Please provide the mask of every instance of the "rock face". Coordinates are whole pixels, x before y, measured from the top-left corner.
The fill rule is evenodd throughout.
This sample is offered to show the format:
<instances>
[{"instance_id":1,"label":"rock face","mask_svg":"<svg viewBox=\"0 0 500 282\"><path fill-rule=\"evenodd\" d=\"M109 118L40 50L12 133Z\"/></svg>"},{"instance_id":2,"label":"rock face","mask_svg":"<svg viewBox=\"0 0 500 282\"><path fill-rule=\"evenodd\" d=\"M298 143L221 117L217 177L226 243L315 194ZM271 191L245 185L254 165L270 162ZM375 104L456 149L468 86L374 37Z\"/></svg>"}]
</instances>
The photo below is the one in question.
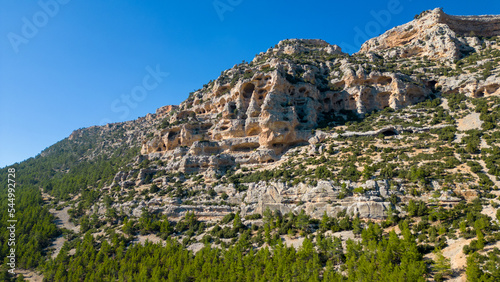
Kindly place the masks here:
<instances>
[{"instance_id":1,"label":"rock face","mask_svg":"<svg viewBox=\"0 0 500 282\"><path fill-rule=\"evenodd\" d=\"M156 111L156 115L158 119L159 118L162 117L166 115L172 111L177 109L179 107L175 105L168 105L157 109Z\"/></svg>"},{"instance_id":2,"label":"rock face","mask_svg":"<svg viewBox=\"0 0 500 282\"><path fill-rule=\"evenodd\" d=\"M491 37L500 35L500 16L453 16L445 14L439 7L431 11L426 11L421 14L414 20L406 24L393 28L382 35L376 38L371 39L362 45L360 53L375 51L388 51L383 55L386 57L392 57L405 58L413 56L426 56L434 58L457 59L461 57L465 54L476 50L482 47L477 44L477 36Z\"/></svg>"},{"instance_id":3,"label":"rock face","mask_svg":"<svg viewBox=\"0 0 500 282\"><path fill-rule=\"evenodd\" d=\"M316 186L307 185L302 183L297 186L288 186L282 183L254 183L250 184L248 191L241 200L237 198L242 197L235 193L232 197L236 199L238 203L245 202L239 206L243 214L262 213L268 208L271 210L278 210L283 214L291 211L298 212L303 209L309 214L316 218L320 218L325 212L330 216L335 216L342 211L346 211L350 214L355 214L359 213L362 218L383 219L386 215L390 203L385 201L381 196L387 197L388 186L386 182L382 181L364 184L367 186L371 186L369 195L356 195L339 200L337 199L342 188L331 181L319 181ZM343 185L351 185L347 183Z\"/></svg>"},{"instance_id":4,"label":"rock face","mask_svg":"<svg viewBox=\"0 0 500 282\"><path fill-rule=\"evenodd\" d=\"M286 150L293 146L307 144L311 136L311 131L329 116L348 111L359 114L390 107L395 109L423 101L432 91L422 83L406 75L373 71L367 71L353 61L336 46L321 40L300 40L294 39L280 42L276 47L258 55L252 62L239 65L225 72L215 81L194 93L177 108L159 109L157 114L168 112L167 117L170 126L157 132L154 138L144 142L141 153L163 158L170 161L173 169L188 170L226 165L273 162Z\"/></svg>"},{"instance_id":5,"label":"rock face","mask_svg":"<svg viewBox=\"0 0 500 282\"><path fill-rule=\"evenodd\" d=\"M207 84L201 89L190 94L189 98L178 106L168 106L158 109L156 115L148 116L148 120L160 119L161 123L153 137L143 142L141 154L167 161L172 170L190 171L202 169L221 169L238 164L274 163L286 151L295 146L311 144L315 139L311 130L337 124L338 120L350 115L362 116L366 113L388 107L396 109L420 102L432 95L453 92L465 93L475 98L500 93L500 79L497 72L492 71L498 67L498 61L486 60L470 63L467 71L452 62L469 54L480 55L485 50L499 47L495 38L486 39L482 37L500 35L500 16L449 16L440 9L422 12L412 22L393 28L382 35L366 42L358 53L352 56L343 53L339 47L320 40L291 39L282 41L273 48L259 54L249 63L243 63L223 72L219 78ZM481 76L475 75L472 69L485 68Z\"/></svg>"}]
</instances>

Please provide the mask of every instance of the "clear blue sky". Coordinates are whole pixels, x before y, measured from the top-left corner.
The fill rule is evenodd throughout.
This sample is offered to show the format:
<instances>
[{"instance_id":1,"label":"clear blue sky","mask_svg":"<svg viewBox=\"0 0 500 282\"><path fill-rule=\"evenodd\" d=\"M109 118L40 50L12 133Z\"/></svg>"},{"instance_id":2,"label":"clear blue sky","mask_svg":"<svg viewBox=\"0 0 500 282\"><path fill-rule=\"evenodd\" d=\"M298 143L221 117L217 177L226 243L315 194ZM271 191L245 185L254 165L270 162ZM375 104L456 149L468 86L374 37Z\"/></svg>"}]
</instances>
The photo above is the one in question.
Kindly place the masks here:
<instances>
[{"instance_id":1,"label":"clear blue sky","mask_svg":"<svg viewBox=\"0 0 500 282\"><path fill-rule=\"evenodd\" d=\"M186 1L57 0L0 0L0 168L36 155L43 149L68 136L75 129L104 123L130 120L154 112L156 108L170 104L179 104L192 91L218 76L222 71L244 60L249 61L258 53L266 50L284 38L319 38L338 45L350 53L357 51L360 41L379 34L392 27L412 20L415 14L441 5L448 14L500 14L500 2L491 0L461 1L393 0L373 1L216 0ZM161 73L156 80L148 73L157 72L156 67Z\"/></svg>"}]
</instances>

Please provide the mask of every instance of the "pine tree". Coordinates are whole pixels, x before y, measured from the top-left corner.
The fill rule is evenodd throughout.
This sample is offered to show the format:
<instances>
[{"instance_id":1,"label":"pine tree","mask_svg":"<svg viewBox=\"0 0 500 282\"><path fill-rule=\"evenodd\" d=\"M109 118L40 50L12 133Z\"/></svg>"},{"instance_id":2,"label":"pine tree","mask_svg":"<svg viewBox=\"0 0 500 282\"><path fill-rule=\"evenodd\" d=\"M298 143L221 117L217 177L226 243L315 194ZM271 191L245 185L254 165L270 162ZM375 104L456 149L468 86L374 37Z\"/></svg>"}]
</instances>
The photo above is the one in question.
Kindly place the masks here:
<instances>
[{"instance_id":1,"label":"pine tree","mask_svg":"<svg viewBox=\"0 0 500 282\"><path fill-rule=\"evenodd\" d=\"M476 232L477 238L477 242L476 247L479 249L477 250L481 250L484 248L485 242L484 235L482 231L485 228L486 224L483 219L484 218L479 218L481 219L476 220L474 224L474 225Z\"/></svg>"},{"instance_id":2,"label":"pine tree","mask_svg":"<svg viewBox=\"0 0 500 282\"><path fill-rule=\"evenodd\" d=\"M463 236L467 233L467 222L465 221L461 221L459 224L459 229L462 237Z\"/></svg>"},{"instance_id":3,"label":"pine tree","mask_svg":"<svg viewBox=\"0 0 500 282\"><path fill-rule=\"evenodd\" d=\"M359 213L357 213L355 218L353 219L352 223L353 233L357 235L361 234L362 230L361 222L359 217Z\"/></svg>"},{"instance_id":4,"label":"pine tree","mask_svg":"<svg viewBox=\"0 0 500 282\"><path fill-rule=\"evenodd\" d=\"M242 223L239 211L238 211L235 216L233 220L233 229L237 231L237 232L243 229L244 227L243 223Z\"/></svg>"},{"instance_id":5,"label":"pine tree","mask_svg":"<svg viewBox=\"0 0 500 282\"><path fill-rule=\"evenodd\" d=\"M296 227L305 232L307 232L309 227L309 219L304 210L302 209L298 216L297 215L296 223Z\"/></svg>"},{"instance_id":6,"label":"pine tree","mask_svg":"<svg viewBox=\"0 0 500 282\"><path fill-rule=\"evenodd\" d=\"M436 259L434 263L433 264L433 268L435 272L435 280L438 281L442 281L442 279L446 276L451 275L451 268L450 259L449 259L445 257L440 249L436 249L434 252Z\"/></svg>"},{"instance_id":7,"label":"pine tree","mask_svg":"<svg viewBox=\"0 0 500 282\"><path fill-rule=\"evenodd\" d=\"M125 218L124 220L124 224L122 228L122 231L126 234L131 235L135 232L134 223L133 221L128 219L129 218Z\"/></svg>"},{"instance_id":8,"label":"pine tree","mask_svg":"<svg viewBox=\"0 0 500 282\"><path fill-rule=\"evenodd\" d=\"M269 225L271 229L272 227L273 229L273 220L272 211L267 207L263 214L263 221L265 225Z\"/></svg>"},{"instance_id":9,"label":"pine tree","mask_svg":"<svg viewBox=\"0 0 500 282\"><path fill-rule=\"evenodd\" d=\"M478 250L482 250L484 248L485 242L484 236L481 230L476 230L477 240L477 242L476 246Z\"/></svg>"},{"instance_id":10,"label":"pine tree","mask_svg":"<svg viewBox=\"0 0 500 282\"><path fill-rule=\"evenodd\" d=\"M417 215L418 209L416 204L414 200L412 199L411 199L408 204L407 210L409 218Z\"/></svg>"},{"instance_id":11,"label":"pine tree","mask_svg":"<svg viewBox=\"0 0 500 282\"><path fill-rule=\"evenodd\" d=\"M325 211L322 217L320 224L320 230L323 232L327 231L329 229L329 225L330 219Z\"/></svg>"},{"instance_id":12,"label":"pine tree","mask_svg":"<svg viewBox=\"0 0 500 282\"><path fill-rule=\"evenodd\" d=\"M466 269L467 281L475 282L473 281L479 281L483 273L479 266L477 255L477 253L472 253L467 259L467 267Z\"/></svg>"},{"instance_id":13,"label":"pine tree","mask_svg":"<svg viewBox=\"0 0 500 282\"><path fill-rule=\"evenodd\" d=\"M496 251L494 251L489 253L489 258L487 264L486 262L486 267L494 281L500 281L500 257Z\"/></svg>"},{"instance_id":14,"label":"pine tree","mask_svg":"<svg viewBox=\"0 0 500 282\"><path fill-rule=\"evenodd\" d=\"M162 234L162 238L166 239L167 236L173 233L174 229L171 225L169 221L167 216L164 216L163 219L160 224L160 233Z\"/></svg>"}]
</instances>

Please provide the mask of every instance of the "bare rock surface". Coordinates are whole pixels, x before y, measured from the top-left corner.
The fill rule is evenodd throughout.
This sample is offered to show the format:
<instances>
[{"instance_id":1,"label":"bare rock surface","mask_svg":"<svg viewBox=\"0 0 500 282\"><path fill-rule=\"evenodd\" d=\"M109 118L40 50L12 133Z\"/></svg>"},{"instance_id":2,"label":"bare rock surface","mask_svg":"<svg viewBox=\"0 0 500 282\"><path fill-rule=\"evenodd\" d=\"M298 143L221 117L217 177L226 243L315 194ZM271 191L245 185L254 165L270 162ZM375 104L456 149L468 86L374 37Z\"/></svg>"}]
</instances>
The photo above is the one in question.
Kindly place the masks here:
<instances>
[{"instance_id":1,"label":"bare rock surface","mask_svg":"<svg viewBox=\"0 0 500 282\"><path fill-rule=\"evenodd\" d=\"M367 71L347 59L347 54L342 53L339 47L320 40L300 40L294 39L281 41L276 47L258 55L251 64L238 65L223 73L221 77L204 88L194 93L176 109L169 107L166 119L168 126L164 129L159 129L152 138L143 142L141 153L148 156L169 161L171 170L192 171L242 164L270 163L278 160L283 153L295 146L318 142L321 137L315 136L310 132L329 116L337 114L342 111L351 111L360 115L389 107L396 109L417 103L426 99L431 93L431 89L422 83L402 74ZM316 65L295 63L289 56L302 56L312 54L321 57L330 57L334 60ZM158 112L167 113L162 107Z\"/></svg>"},{"instance_id":2,"label":"bare rock surface","mask_svg":"<svg viewBox=\"0 0 500 282\"><path fill-rule=\"evenodd\" d=\"M361 46L361 52L387 50L384 56L391 57L398 57L403 58L413 56L426 56L434 58L457 59L461 57L464 53L469 52L482 47L473 40L476 36L483 36L488 37L500 35L500 16L453 16L445 14L439 7L431 11L426 11L419 15L419 17L410 22L392 29L380 36L369 40Z\"/></svg>"},{"instance_id":3,"label":"bare rock surface","mask_svg":"<svg viewBox=\"0 0 500 282\"><path fill-rule=\"evenodd\" d=\"M57 218L56 223L59 228L64 228L77 233L79 232L79 226L77 226L70 221L70 217L68 213L70 207L66 207L60 210L52 209L48 211L53 214ZM52 258L57 257L64 244L68 240L62 234L53 242L49 248L55 249L52 254Z\"/></svg>"},{"instance_id":4,"label":"bare rock surface","mask_svg":"<svg viewBox=\"0 0 500 282\"><path fill-rule=\"evenodd\" d=\"M458 121L458 130L463 131L465 131L475 129L480 129L483 123L484 122L479 119L480 113L471 113Z\"/></svg>"}]
</instances>

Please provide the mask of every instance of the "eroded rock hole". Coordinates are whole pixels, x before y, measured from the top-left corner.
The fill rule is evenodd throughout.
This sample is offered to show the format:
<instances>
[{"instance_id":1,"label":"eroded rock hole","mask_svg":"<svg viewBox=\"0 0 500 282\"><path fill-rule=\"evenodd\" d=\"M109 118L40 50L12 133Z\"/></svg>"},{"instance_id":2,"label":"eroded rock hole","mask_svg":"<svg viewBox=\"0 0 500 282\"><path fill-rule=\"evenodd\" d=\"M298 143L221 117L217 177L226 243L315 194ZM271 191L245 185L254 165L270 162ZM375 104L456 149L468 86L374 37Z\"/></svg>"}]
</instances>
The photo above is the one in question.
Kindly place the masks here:
<instances>
[{"instance_id":1,"label":"eroded rock hole","mask_svg":"<svg viewBox=\"0 0 500 282\"><path fill-rule=\"evenodd\" d=\"M202 125L200 129L204 131L206 131L210 129L213 125L211 124L206 124Z\"/></svg>"},{"instance_id":2,"label":"eroded rock hole","mask_svg":"<svg viewBox=\"0 0 500 282\"><path fill-rule=\"evenodd\" d=\"M260 128L253 128L255 129L251 129L248 133L247 136L255 136L259 134L260 134L261 131Z\"/></svg>"},{"instance_id":3,"label":"eroded rock hole","mask_svg":"<svg viewBox=\"0 0 500 282\"><path fill-rule=\"evenodd\" d=\"M260 145L257 143L250 143L248 144L241 144L233 146L232 146L231 150L235 152L250 152L258 148L259 148Z\"/></svg>"},{"instance_id":4,"label":"eroded rock hole","mask_svg":"<svg viewBox=\"0 0 500 282\"><path fill-rule=\"evenodd\" d=\"M333 89L331 90L336 91L342 91L345 87L345 82L343 81L339 81L341 82L338 82L333 85Z\"/></svg>"},{"instance_id":5,"label":"eroded rock hole","mask_svg":"<svg viewBox=\"0 0 500 282\"><path fill-rule=\"evenodd\" d=\"M230 105L229 106L229 110L232 114L233 113L235 112L237 108L236 105L232 104Z\"/></svg>"},{"instance_id":6,"label":"eroded rock hole","mask_svg":"<svg viewBox=\"0 0 500 282\"><path fill-rule=\"evenodd\" d=\"M384 131L381 133L385 136L393 136L398 135L398 132L396 130L392 129L389 129Z\"/></svg>"},{"instance_id":7,"label":"eroded rock hole","mask_svg":"<svg viewBox=\"0 0 500 282\"><path fill-rule=\"evenodd\" d=\"M430 88L433 93L437 92L436 89L436 87L437 81L433 80L429 81L427 81L426 84L428 88Z\"/></svg>"},{"instance_id":8,"label":"eroded rock hole","mask_svg":"<svg viewBox=\"0 0 500 282\"><path fill-rule=\"evenodd\" d=\"M219 87L218 94L218 95L222 95L226 93L226 91L227 93L229 89L226 87L221 87L220 89Z\"/></svg>"},{"instance_id":9,"label":"eroded rock hole","mask_svg":"<svg viewBox=\"0 0 500 282\"><path fill-rule=\"evenodd\" d=\"M304 129L304 126L300 125L297 125L295 128L296 131L299 131Z\"/></svg>"},{"instance_id":10,"label":"eroded rock hole","mask_svg":"<svg viewBox=\"0 0 500 282\"><path fill-rule=\"evenodd\" d=\"M168 134L168 140L174 140L177 135L178 135L179 131L170 131Z\"/></svg>"},{"instance_id":11,"label":"eroded rock hole","mask_svg":"<svg viewBox=\"0 0 500 282\"><path fill-rule=\"evenodd\" d=\"M486 87L487 92L490 94L492 94L496 92L500 87L500 85L496 84L492 84L494 85L490 85Z\"/></svg>"},{"instance_id":12,"label":"eroded rock hole","mask_svg":"<svg viewBox=\"0 0 500 282\"><path fill-rule=\"evenodd\" d=\"M392 78L390 77L382 77L377 80L377 83L384 86L390 84L392 82Z\"/></svg>"},{"instance_id":13,"label":"eroded rock hole","mask_svg":"<svg viewBox=\"0 0 500 282\"><path fill-rule=\"evenodd\" d=\"M391 93L387 92L380 92L382 93L378 93L376 99L378 103L380 108L385 108L389 106L389 102Z\"/></svg>"},{"instance_id":14,"label":"eroded rock hole","mask_svg":"<svg viewBox=\"0 0 500 282\"><path fill-rule=\"evenodd\" d=\"M246 84L243 89L243 97L246 99L252 98L251 97L255 89L255 85L251 83L247 84Z\"/></svg>"}]
</instances>

